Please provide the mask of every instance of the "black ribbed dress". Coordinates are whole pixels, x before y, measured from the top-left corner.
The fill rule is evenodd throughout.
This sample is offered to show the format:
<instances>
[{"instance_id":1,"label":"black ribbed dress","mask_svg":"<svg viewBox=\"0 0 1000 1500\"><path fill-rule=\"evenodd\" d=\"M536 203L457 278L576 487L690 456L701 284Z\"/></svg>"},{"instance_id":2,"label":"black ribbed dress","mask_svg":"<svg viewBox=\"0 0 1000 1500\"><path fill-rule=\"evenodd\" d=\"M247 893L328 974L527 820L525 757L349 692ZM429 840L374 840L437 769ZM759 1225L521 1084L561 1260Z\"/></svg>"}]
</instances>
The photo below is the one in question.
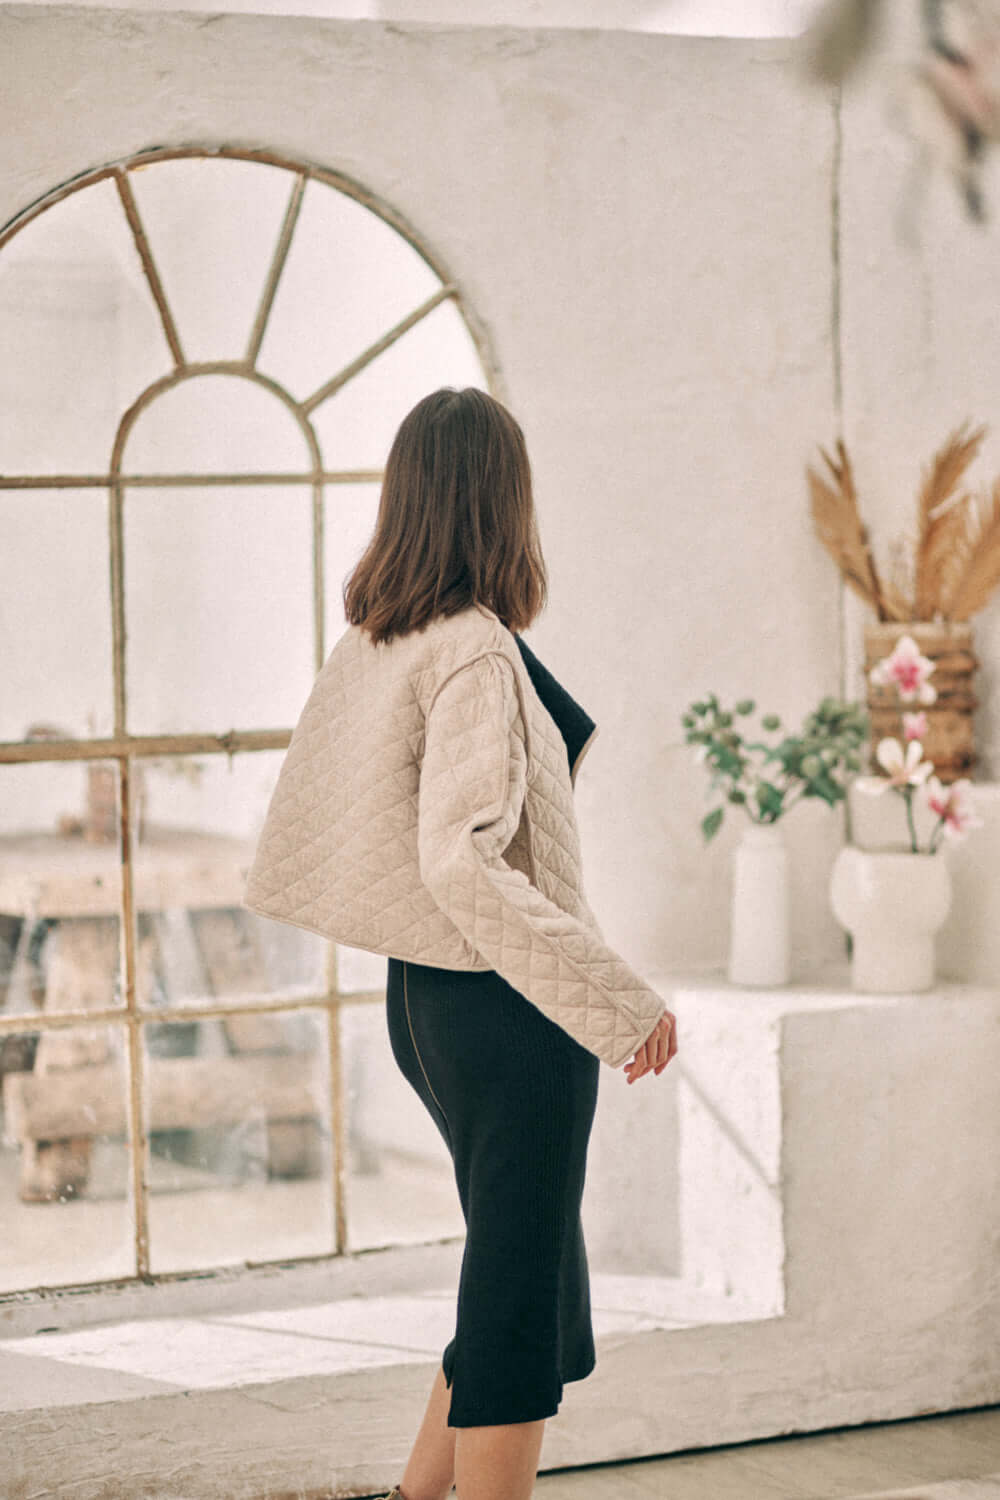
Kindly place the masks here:
<instances>
[{"instance_id":1,"label":"black ribbed dress","mask_svg":"<svg viewBox=\"0 0 1000 1500\"><path fill-rule=\"evenodd\" d=\"M442 1365L451 1393L448 1425L460 1427L528 1422L556 1414L565 1382L585 1378L595 1366L587 1262L580 1215L588 1143L598 1095L599 1060L495 972L455 971L389 958L386 1012L391 1046L398 1065L430 1113L450 1151L467 1231L458 1292L456 1331L443 1353ZM537 692L563 734L571 768L596 726L519 639L515 637Z\"/></svg>"}]
</instances>

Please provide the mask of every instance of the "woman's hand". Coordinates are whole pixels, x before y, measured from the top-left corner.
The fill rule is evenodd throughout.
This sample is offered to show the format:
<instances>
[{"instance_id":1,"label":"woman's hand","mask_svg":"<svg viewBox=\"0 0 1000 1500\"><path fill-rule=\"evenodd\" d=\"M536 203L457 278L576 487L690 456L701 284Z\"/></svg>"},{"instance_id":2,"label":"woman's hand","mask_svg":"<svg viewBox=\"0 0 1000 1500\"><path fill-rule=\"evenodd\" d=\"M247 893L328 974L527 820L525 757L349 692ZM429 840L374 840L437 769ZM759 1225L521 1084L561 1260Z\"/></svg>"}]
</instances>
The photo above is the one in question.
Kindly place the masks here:
<instances>
[{"instance_id":1,"label":"woman's hand","mask_svg":"<svg viewBox=\"0 0 1000 1500\"><path fill-rule=\"evenodd\" d=\"M677 1052L676 1021L672 1012L665 1011L652 1034L625 1067L628 1084L633 1083L650 1071L660 1074Z\"/></svg>"}]
</instances>

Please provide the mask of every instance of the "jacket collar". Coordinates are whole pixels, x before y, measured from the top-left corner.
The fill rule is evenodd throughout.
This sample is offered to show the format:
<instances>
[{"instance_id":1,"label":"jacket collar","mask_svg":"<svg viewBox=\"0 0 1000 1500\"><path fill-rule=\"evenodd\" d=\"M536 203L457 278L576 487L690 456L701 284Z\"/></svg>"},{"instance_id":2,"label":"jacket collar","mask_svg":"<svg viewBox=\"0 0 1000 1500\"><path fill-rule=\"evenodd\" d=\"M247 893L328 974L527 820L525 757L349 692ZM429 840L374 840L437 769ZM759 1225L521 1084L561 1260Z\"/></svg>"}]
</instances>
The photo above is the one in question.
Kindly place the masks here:
<instances>
[{"instance_id":1,"label":"jacket collar","mask_svg":"<svg viewBox=\"0 0 1000 1500\"><path fill-rule=\"evenodd\" d=\"M574 779L584 752L597 732L597 724L548 670L526 644L520 635L512 633L528 675L542 704L554 721L566 746L571 776ZM496 612L481 602L475 601L473 606L485 617L502 624Z\"/></svg>"},{"instance_id":2,"label":"jacket collar","mask_svg":"<svg viewBox=\"0 0 1000 1500\"><path fill-rule=\"evenodd\" d=\"M566 746L571 776L574 776L581 756L597 729L595 722L539 660L518 634L514 638L530 678L539 698L557 726Z\"/></svg>"}]
</instances>

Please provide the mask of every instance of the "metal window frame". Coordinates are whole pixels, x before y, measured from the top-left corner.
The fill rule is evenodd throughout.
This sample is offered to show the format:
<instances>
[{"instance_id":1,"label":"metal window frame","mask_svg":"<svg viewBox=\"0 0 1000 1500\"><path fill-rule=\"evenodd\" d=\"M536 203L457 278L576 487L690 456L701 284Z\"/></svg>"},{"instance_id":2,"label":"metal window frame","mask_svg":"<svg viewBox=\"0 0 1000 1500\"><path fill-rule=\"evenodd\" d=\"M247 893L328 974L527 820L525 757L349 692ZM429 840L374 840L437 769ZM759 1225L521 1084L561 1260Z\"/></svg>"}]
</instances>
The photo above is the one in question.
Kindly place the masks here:
<instances>
[{"instance_id":1,"label":"metal window frame","mask_svg":"<svg viewBox=\"0 0 1000 1500\"><path fill-rule=\"evenodd\" d=\"M325 485L381 481L382 470L326 470L311 414L446 299L455 302L477 351L488 389L499 396L502 385L486 332L439 260L398 212L353 180L332 169L294 159L269 149L188 146L146 150L82 174L42 197L0 230L0 251L22 228L69 196L110 178L115 185L174 363L172 369L143 390L119 420L107 474L0 475L0 490L106 490L109 496L108 529L114 715L112 736L103 738L0 742L0 764L112 761L119 769L120 967L124 1004L97 1010L0 1015L0 1033L41 1032L80 1025L111 1024L126 1028L128 1064L127 1131L134 1226L134 1276L89 1283L57 1283L98 1287L180 1279L200 1272L198 1266L174 1273L152 1273L150 1258L142 1029L144 1023L311 1010L324 1012L327 1035L334 1238L328 1252L273 1261L245 1262L247 1266L322 1259L347 1253L346 1148L340 1017L342 1006L378 1001L380 993L341 995L337 982L335 945L328 944L324 991L315 994L243 1004L190 1004L167 1011L138 1004L132 833L133 763L149 756L227 754L288 748L292 729L133 735L127 729L123 513L125 491L130 487L303 484L311 487L314 665L317 672L325 661L323 546ZM161 162L188 158L250 161L281 168L292 174L292 188L242 360L188 362L130 182L130 172ZM256 366L286 259L292 244L306 185L312 180L347 195L380 217L416 250L441 283L439 289L304 400L299 400ZM160 395L186 380L212 374L238 377L265 388L287 408L302 432L311 461L308 471L292 473L128 474L121 468L128 436L139 415Z\"/></svg>"}]
</instances>

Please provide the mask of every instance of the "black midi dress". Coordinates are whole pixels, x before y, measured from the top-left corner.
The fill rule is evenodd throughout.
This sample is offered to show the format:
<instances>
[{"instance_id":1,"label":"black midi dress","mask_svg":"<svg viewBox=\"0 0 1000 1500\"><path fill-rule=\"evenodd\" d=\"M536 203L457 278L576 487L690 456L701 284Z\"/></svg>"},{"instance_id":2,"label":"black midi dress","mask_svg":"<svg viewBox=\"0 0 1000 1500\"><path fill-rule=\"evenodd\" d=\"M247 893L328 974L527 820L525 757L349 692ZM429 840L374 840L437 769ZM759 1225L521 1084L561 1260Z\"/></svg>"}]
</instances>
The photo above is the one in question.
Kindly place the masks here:
<instances>
[{"instance_id":1,"label":"black midi dress","mask_svg":"<svg viewBox=\"0 0 1000 1500\"><path fill-rule=\"evenodd\" d=\"M467 1231L459 1284L455 1334L443 1352L442 1365L451 1394L448 1425L460 1427L528 1422L556 1414L566 1382L585 1378L595 1366L588 1269L581 1220L587 1149L598 1096L599 1060L494 971L456 971L389 958L386 1019L396 1062L430 1113L451 1154ZM515 640L540 698L561 731L572 768L596 726L517 636Z\"/></svg>"}]
</instances>

